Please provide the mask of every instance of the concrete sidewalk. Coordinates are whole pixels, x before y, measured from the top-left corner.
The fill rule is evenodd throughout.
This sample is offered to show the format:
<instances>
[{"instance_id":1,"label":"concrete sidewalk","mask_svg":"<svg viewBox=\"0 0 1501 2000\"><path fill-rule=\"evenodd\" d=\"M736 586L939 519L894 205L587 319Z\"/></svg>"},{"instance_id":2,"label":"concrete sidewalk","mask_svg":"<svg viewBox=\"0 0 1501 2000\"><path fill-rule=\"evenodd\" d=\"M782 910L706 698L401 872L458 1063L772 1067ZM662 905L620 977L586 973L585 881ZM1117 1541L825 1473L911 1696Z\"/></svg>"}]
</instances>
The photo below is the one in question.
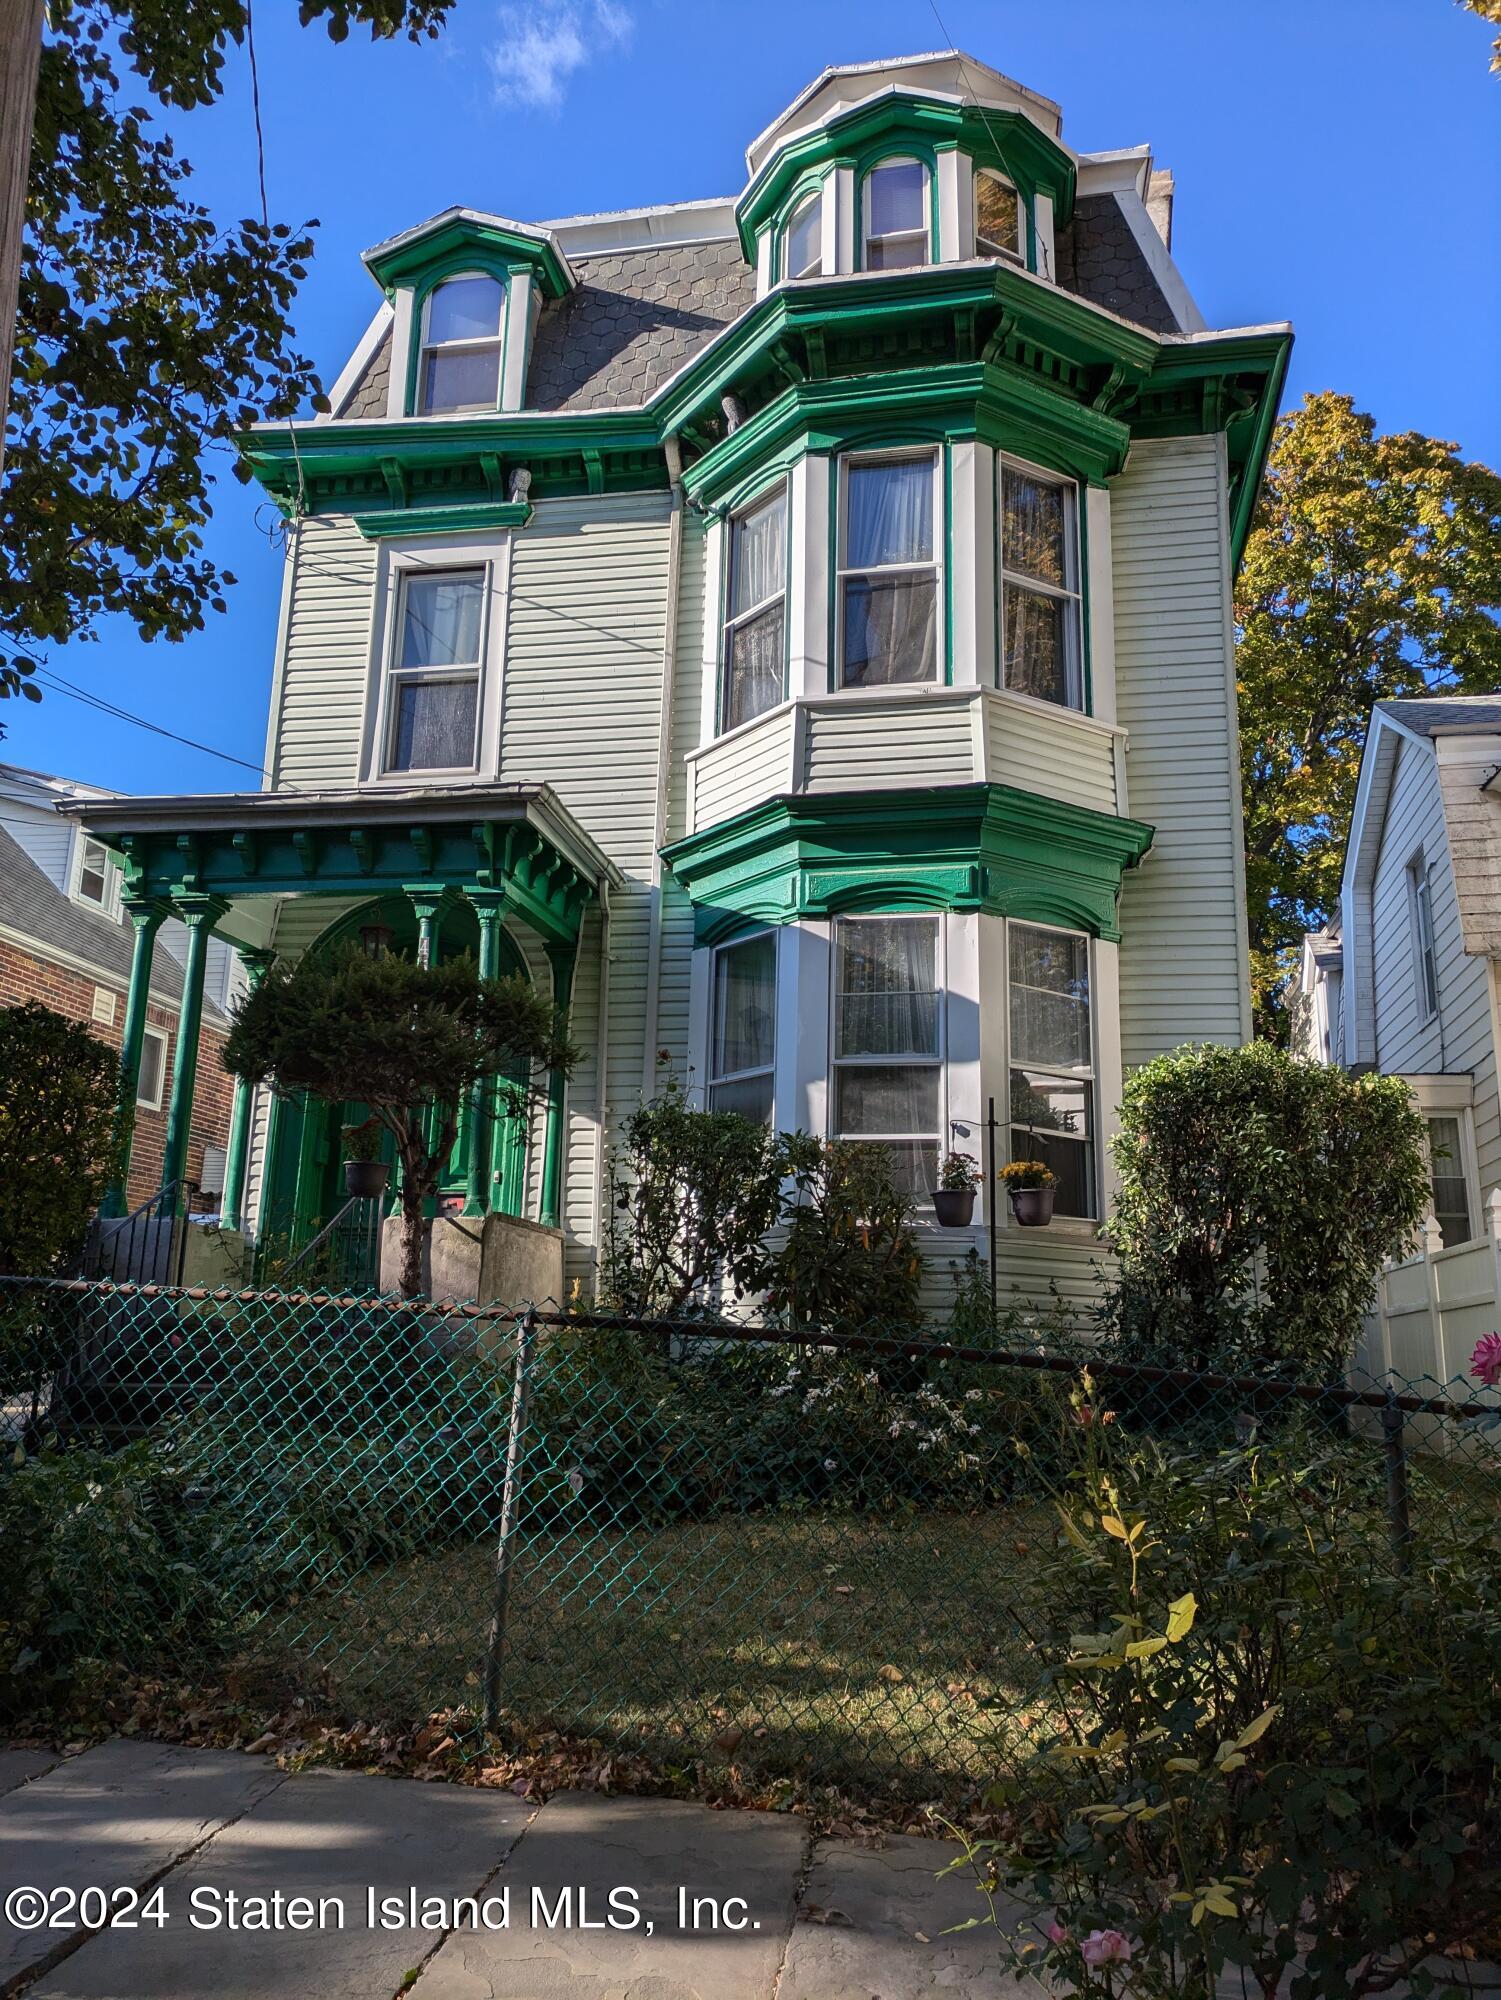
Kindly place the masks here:
<instances>
[{"instance_id":1,"label":"concrete sidewalk","mask_svg":"<svg viewBox=\"0 0 1501 2000\"><path fill-rule=\"evenodd\" d=\"M811 1842L801 1820L773 1814L720 1811L673 1801L564 1793L538 1809L510 1793L328 1771L288 1777L260 1758L119 1740L61 1762L30 1752L0 1752L0 1898L31 1889L0 1918L0 1996L22 1991L52 2000L388 2000L684 2000L892 2000L939 1993L960 2000L1011 1992L993 1931L941 1934L984 1908L967 1878L933 1879L955 1851L943 1842L894 1838L880 1851L841 1841ZM68 1899L103 1891L115 1921L99 1930L102 1898Z\"/></svg>"}]
</instances>

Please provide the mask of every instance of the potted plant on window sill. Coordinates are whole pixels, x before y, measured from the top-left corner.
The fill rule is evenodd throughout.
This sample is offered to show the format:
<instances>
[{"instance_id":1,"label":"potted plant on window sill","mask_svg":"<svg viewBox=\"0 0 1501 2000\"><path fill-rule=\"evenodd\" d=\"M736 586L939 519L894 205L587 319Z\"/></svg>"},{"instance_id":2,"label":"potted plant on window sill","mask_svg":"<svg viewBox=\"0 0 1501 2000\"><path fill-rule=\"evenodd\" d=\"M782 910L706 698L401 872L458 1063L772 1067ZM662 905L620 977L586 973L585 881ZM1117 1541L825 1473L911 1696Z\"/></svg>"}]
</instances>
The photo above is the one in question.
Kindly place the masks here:
<instances>
[{"instance_id":1,"label":"potted plant on window sill","mask_svg":"<svg viewBox=\"0 0 1501 2000\"><path fill-rule=\"evenodd\" d=\"M1052 1221L1057 1179L1051 1169L1038 1160L1018 1160L1009 1163L1000 1169L998 1176L1009 1198L1013 1215L1018 1224L1030 1227L1045 1226Z\"/></svg>"},{"instance_id":2,"label":"potted plant on window sill","mask_svg":"<svg viewBox=\"0 0 1501 2000\"><path fill-rule=\"evenodd\" d=\"M382 1122L372 1116L360 1125L343 1127L341 1132L346 1190L352 1198L377 1199L385 1193L390 1178L390 1165L379 1158L384 1132Z\"/></svg>"},{"instance_id":3,"label":"potted plant on window sill","mask_svg":"<svg viewBox=\"0 0 1501 2000\"><path fill-rule=\"evenodd\" d=\"M966 1227L972 1222L975 1196L981 1180L979 1169L969 1155L955 1150L945 1155L940 1167L937 1186L932 1192L936 1220L941 1227L950 1228Z\"/></svg>"}]
</instances>

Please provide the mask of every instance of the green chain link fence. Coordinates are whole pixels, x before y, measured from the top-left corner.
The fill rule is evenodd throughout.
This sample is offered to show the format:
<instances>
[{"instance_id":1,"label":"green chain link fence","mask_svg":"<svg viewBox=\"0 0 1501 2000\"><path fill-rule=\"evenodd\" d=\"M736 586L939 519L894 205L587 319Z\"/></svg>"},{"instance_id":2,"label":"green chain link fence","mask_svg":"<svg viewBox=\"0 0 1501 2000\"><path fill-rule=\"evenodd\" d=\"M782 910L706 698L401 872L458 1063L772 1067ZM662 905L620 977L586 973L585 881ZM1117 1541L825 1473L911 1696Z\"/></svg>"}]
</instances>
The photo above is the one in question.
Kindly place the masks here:
<instances>
[{"instance_id":1,"label":"green chain link fence","mask_svg":"<svg viewBox=\"0 0 1501 2000\"><path fill-rule=\"evenodd\" d=\"M12 1604L25 1594L26 1567L64 1560L89 1575L89 1649L114 1669L200 1673L266 1703L301 1696L353 1719L410 1721L456 1711L460 1724L563 1728L672 1763L714 1758L764 1772L933 1796L973 1788L1025 1748L1029 1705L1085 1607L1046 1587L1056 1516L1049 1495L1072 1429L1098 1421L1195 1465L1260 1439L1284 1439L1339 1474L1339 1529L1399 1567L1459 1519L1493 1520L1501 1506L1500 1398L1472 1382L1313 1385L1244 1380L1038 1351L960 1347L883 1330L841 1338L724 1322L663 1324L557 1312L274 1292L218 1293L18 1279L0 1282L0 1399L9 1442L0 1479L0 1528L20 1518L25 1482L84 1468L46 1528L50 1548L10 1550Z\"/></svg>"}]
</instances>

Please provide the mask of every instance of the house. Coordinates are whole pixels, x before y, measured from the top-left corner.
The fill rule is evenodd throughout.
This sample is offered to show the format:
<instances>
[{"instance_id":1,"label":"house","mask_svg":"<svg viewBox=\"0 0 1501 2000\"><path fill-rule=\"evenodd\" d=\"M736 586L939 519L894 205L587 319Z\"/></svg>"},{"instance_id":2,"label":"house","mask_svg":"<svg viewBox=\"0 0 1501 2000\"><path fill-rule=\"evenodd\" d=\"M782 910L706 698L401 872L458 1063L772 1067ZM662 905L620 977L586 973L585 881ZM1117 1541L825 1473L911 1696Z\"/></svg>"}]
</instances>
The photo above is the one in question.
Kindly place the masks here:
<instances>
[{"instance_id":1,"label":"house","mask_svg":"<svg viewBox=\"0 0 1501 2000\"><path fill-rule=\"evenodd\" d=\"M59 803L111 800L120 795L9 764L0 764L0 1006L36 1000L80 1022L118 1050L123 1042L133 954L133 927L123 906L121 870L116 856L77 822L59 818ZM106 1205L118 1214L137 1206L162 1187L168 1107L182 1001L185 930L175 922L162 927L150 965L137 1069L135 1130L128 1179ZM227 1010L241 978L233 952L220 941L207 968L185 1168L193 1208L214 1207L222 1188L232 1089L218 1057L228 1025Z\"/></svg>"},{"instance_id":2,"label":"house","mask_svg":"<svg viewBox=\"0 0 1501 2000\"><path fill-rule=\"evenodd\" d=\"M951 1144L982 1159L993 1105L1000 1156L1043 1154L1060 1178L1052 1226L1002 1232L1003 1285L1087 1296L1110 1192L1108 1139L1125 1069L1188 1039L1240 1042L1250 1035L1230 596L1289 356L1286 325L1208 329L1171 256L1174 183L1143 147L1080 155L1065 142L1057 104L954 51L827 69L751 143L739 196L531 223L460 205L380 241L363 259L379 303L319 420L251 428L243 458L287 519L287 557L261 793L70 802L65 811L120 858L143 941L157 912L186 922L190 983L221 936L256 966L343 940L476 955L569 1003L582 1064L527 1127L470 1119L447 1182L467 1217L519 1215L561 1232L568 1275L588 1280L600 1241L610 1135L669 1059L707 1102L801 1129L887 1144L921 1196ZM240 1097L231 1144L225 1212L260 1231L329 1213L339 1198L338 1111ZM941 1266L984 1237L983 1198L973 1232L922 1230Z\"/></svg>"},{"instance_id":3,"label":"house","mask_svg":"<svg viewBox=\"0 0 1501 2000\"><path fill-rule=\"evenodd\" d=\"M1394 699L1372 709L1346 855L1338 917L1305 940L1293 1009L1296 1047L1312 1058L1405 1078L1427 1126L1433 1206L1423 1243L1386 1275L1380 1305L1381 1366L1445 1380L1460 1372L1476 1338L1496 1324L1501 1173L1501 1107L1497 1085L1498 963L1501 935L1501 697Z\"/></svg>"}]
</instances>

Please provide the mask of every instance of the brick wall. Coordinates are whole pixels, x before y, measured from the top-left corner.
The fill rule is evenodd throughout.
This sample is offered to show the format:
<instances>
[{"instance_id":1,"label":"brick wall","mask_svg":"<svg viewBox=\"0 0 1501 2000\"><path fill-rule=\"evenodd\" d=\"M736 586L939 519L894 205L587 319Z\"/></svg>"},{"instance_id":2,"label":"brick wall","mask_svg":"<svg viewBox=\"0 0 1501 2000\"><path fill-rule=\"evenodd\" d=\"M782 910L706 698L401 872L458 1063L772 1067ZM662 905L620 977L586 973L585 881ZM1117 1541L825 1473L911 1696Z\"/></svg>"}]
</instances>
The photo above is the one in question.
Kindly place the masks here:
<instances>
[{"instance_id":1,"label":"brick wall","mask_svg":"<svg viewBox=\"0 0 1501 2000\"><path fill-rule=\"evenodd\" d=\"M0 1006L36 1000L87 1026L114 1050L121 1048L126 994L125 985L105 973L95 977L64 968L0 938ZM205 1143L226 1145L234 1085L219 1061L225 1033L205 1021L200 1038L196 1086L188 1152L187 1178L195 1184L201 1170ZM158 1188L165 1145L167 1107L176 1041L176 1012L153 1001L148 1010L148 1025L166 1032L161 1109L138 1106L126 1203L133 1209ZM108 1023L93 1019L96 990L114 995L114 1019Z\"/></svg>"}]
</instances>

